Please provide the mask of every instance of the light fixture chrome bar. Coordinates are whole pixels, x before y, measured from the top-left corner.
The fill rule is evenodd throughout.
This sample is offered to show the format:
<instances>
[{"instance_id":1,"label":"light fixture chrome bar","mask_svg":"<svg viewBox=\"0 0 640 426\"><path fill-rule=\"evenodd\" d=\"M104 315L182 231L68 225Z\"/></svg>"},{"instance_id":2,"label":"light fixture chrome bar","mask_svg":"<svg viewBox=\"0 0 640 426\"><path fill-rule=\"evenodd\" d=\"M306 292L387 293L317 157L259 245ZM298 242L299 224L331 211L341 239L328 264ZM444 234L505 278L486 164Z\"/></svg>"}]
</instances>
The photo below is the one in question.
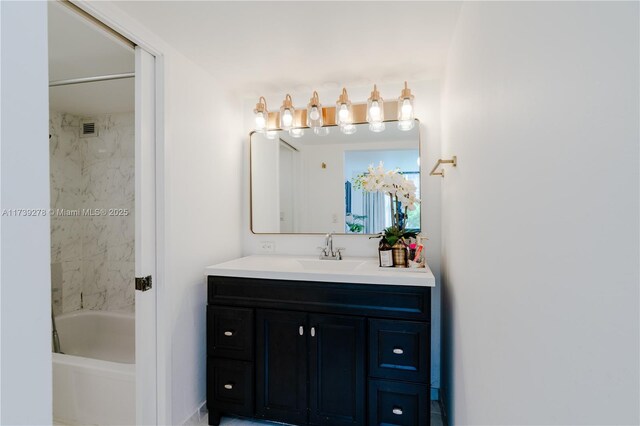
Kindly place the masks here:
<instances>
[{"instance_id":1,"label":"light fixture chrome bar","mask_svg":"<svg viewBox=\"0 0 640 426\"><path fill-rule=\"evenodd\" d=\"M49 87L63 86L67 85L105 81L132 78L136 77L134 72L129 73L124 73L107 75L90 77L79 78L63 80L52 81L49 83Z\"/></svg>"}]
</instances>

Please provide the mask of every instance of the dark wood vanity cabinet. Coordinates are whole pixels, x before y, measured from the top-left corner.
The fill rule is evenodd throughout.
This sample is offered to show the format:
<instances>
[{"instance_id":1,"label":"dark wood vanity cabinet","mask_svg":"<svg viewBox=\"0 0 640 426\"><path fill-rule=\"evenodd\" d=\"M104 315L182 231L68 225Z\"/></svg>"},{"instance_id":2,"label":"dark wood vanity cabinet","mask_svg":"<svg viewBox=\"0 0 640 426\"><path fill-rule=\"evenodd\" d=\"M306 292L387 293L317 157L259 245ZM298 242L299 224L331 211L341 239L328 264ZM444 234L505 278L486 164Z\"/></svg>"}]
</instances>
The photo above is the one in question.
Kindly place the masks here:
<instances>
[{"instance_id":1,"label":"dark wood vanity cabinet","mask_svg":"<svg viewBox=\"0 0 640 426\"><path fill-rule=\"evenodd\" d=\"M411 286L326 283L208 276L207 334L207 401L210 425L218 425L222 415L238 415L301 425L429 425L430 332L430 287Z\"/></svg>"},{"instance_id":2,"label":"dark wood vanity cabinet","mask_svg":"<svg viewBox=\"0 0 640 426\"><path fill-rule=\"evenodd\" d=\"M365 355L365 318L323 314L308 314L300 312L257 309L256 321L256 417L297 424L338 425L363 425L366 380Z\"/></svg>"}]
</instances>

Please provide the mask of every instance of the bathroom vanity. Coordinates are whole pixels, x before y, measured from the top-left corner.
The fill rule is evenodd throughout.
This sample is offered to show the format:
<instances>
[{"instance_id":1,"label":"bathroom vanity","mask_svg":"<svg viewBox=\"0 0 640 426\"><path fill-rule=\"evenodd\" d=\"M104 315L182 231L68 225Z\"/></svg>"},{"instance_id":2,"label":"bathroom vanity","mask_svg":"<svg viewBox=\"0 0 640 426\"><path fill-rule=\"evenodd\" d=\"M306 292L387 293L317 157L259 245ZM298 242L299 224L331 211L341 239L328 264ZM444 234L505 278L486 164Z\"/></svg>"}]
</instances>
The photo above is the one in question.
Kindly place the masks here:
<instances>
[{"instance_id":1,"label":"bathroom vanity","mask_svg":"<svg viewBox=\"0 0 640 426\"><path fill-rule=\"evenodd\" d=\"M429 425L430 340L430 290L436 283L430 269L415 270L379 268L376 259L352 259L337 261L323 261L310 257L268 256L250 256L206 268L208 280L207 329L207 401L210 425L219 425L221 415L235 415L302 425Z\"/></svg>"}]
</instances>

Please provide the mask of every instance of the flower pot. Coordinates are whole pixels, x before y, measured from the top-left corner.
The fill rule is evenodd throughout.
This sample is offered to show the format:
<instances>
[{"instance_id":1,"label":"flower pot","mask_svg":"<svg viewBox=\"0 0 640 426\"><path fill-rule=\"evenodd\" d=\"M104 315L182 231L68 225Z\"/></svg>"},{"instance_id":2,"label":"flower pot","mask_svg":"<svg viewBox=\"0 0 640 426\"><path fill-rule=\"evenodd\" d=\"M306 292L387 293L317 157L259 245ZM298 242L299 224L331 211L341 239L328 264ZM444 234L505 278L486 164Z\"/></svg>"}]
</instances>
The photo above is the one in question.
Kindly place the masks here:
<instances>
[{"instance_id":1,"label":"flower pot","mask_svg":"<svg viewBox=\"0 0 640 426\"><path fill-rule=\"evenodd\" d=\"M403 268L407 268L407 263L408 257L407 248L403 241L399 240L392 247L393 263L394 267Z\"/></svg>"}]
</instances>

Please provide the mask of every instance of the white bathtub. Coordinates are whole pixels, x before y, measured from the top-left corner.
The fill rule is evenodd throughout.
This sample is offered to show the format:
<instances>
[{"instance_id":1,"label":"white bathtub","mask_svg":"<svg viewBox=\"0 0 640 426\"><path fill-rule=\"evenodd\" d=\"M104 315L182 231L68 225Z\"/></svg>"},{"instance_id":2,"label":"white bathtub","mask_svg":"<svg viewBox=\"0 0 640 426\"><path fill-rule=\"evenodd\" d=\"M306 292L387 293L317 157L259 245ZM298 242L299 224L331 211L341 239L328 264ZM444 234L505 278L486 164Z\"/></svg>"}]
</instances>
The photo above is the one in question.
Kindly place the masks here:
<instances>
[{"instance_id":1,"label":"white bathtub","mask_svg":"<svg viewBox=\"0 0 640 426\"><path fill-rule=\"evenodd\" d=\"M81 425L135 425L135 323L133 314L96 311L79 311L56 317L56 324L63 354L53 353L53 417L56 422Z\"/></svg>"}]
</instances>

